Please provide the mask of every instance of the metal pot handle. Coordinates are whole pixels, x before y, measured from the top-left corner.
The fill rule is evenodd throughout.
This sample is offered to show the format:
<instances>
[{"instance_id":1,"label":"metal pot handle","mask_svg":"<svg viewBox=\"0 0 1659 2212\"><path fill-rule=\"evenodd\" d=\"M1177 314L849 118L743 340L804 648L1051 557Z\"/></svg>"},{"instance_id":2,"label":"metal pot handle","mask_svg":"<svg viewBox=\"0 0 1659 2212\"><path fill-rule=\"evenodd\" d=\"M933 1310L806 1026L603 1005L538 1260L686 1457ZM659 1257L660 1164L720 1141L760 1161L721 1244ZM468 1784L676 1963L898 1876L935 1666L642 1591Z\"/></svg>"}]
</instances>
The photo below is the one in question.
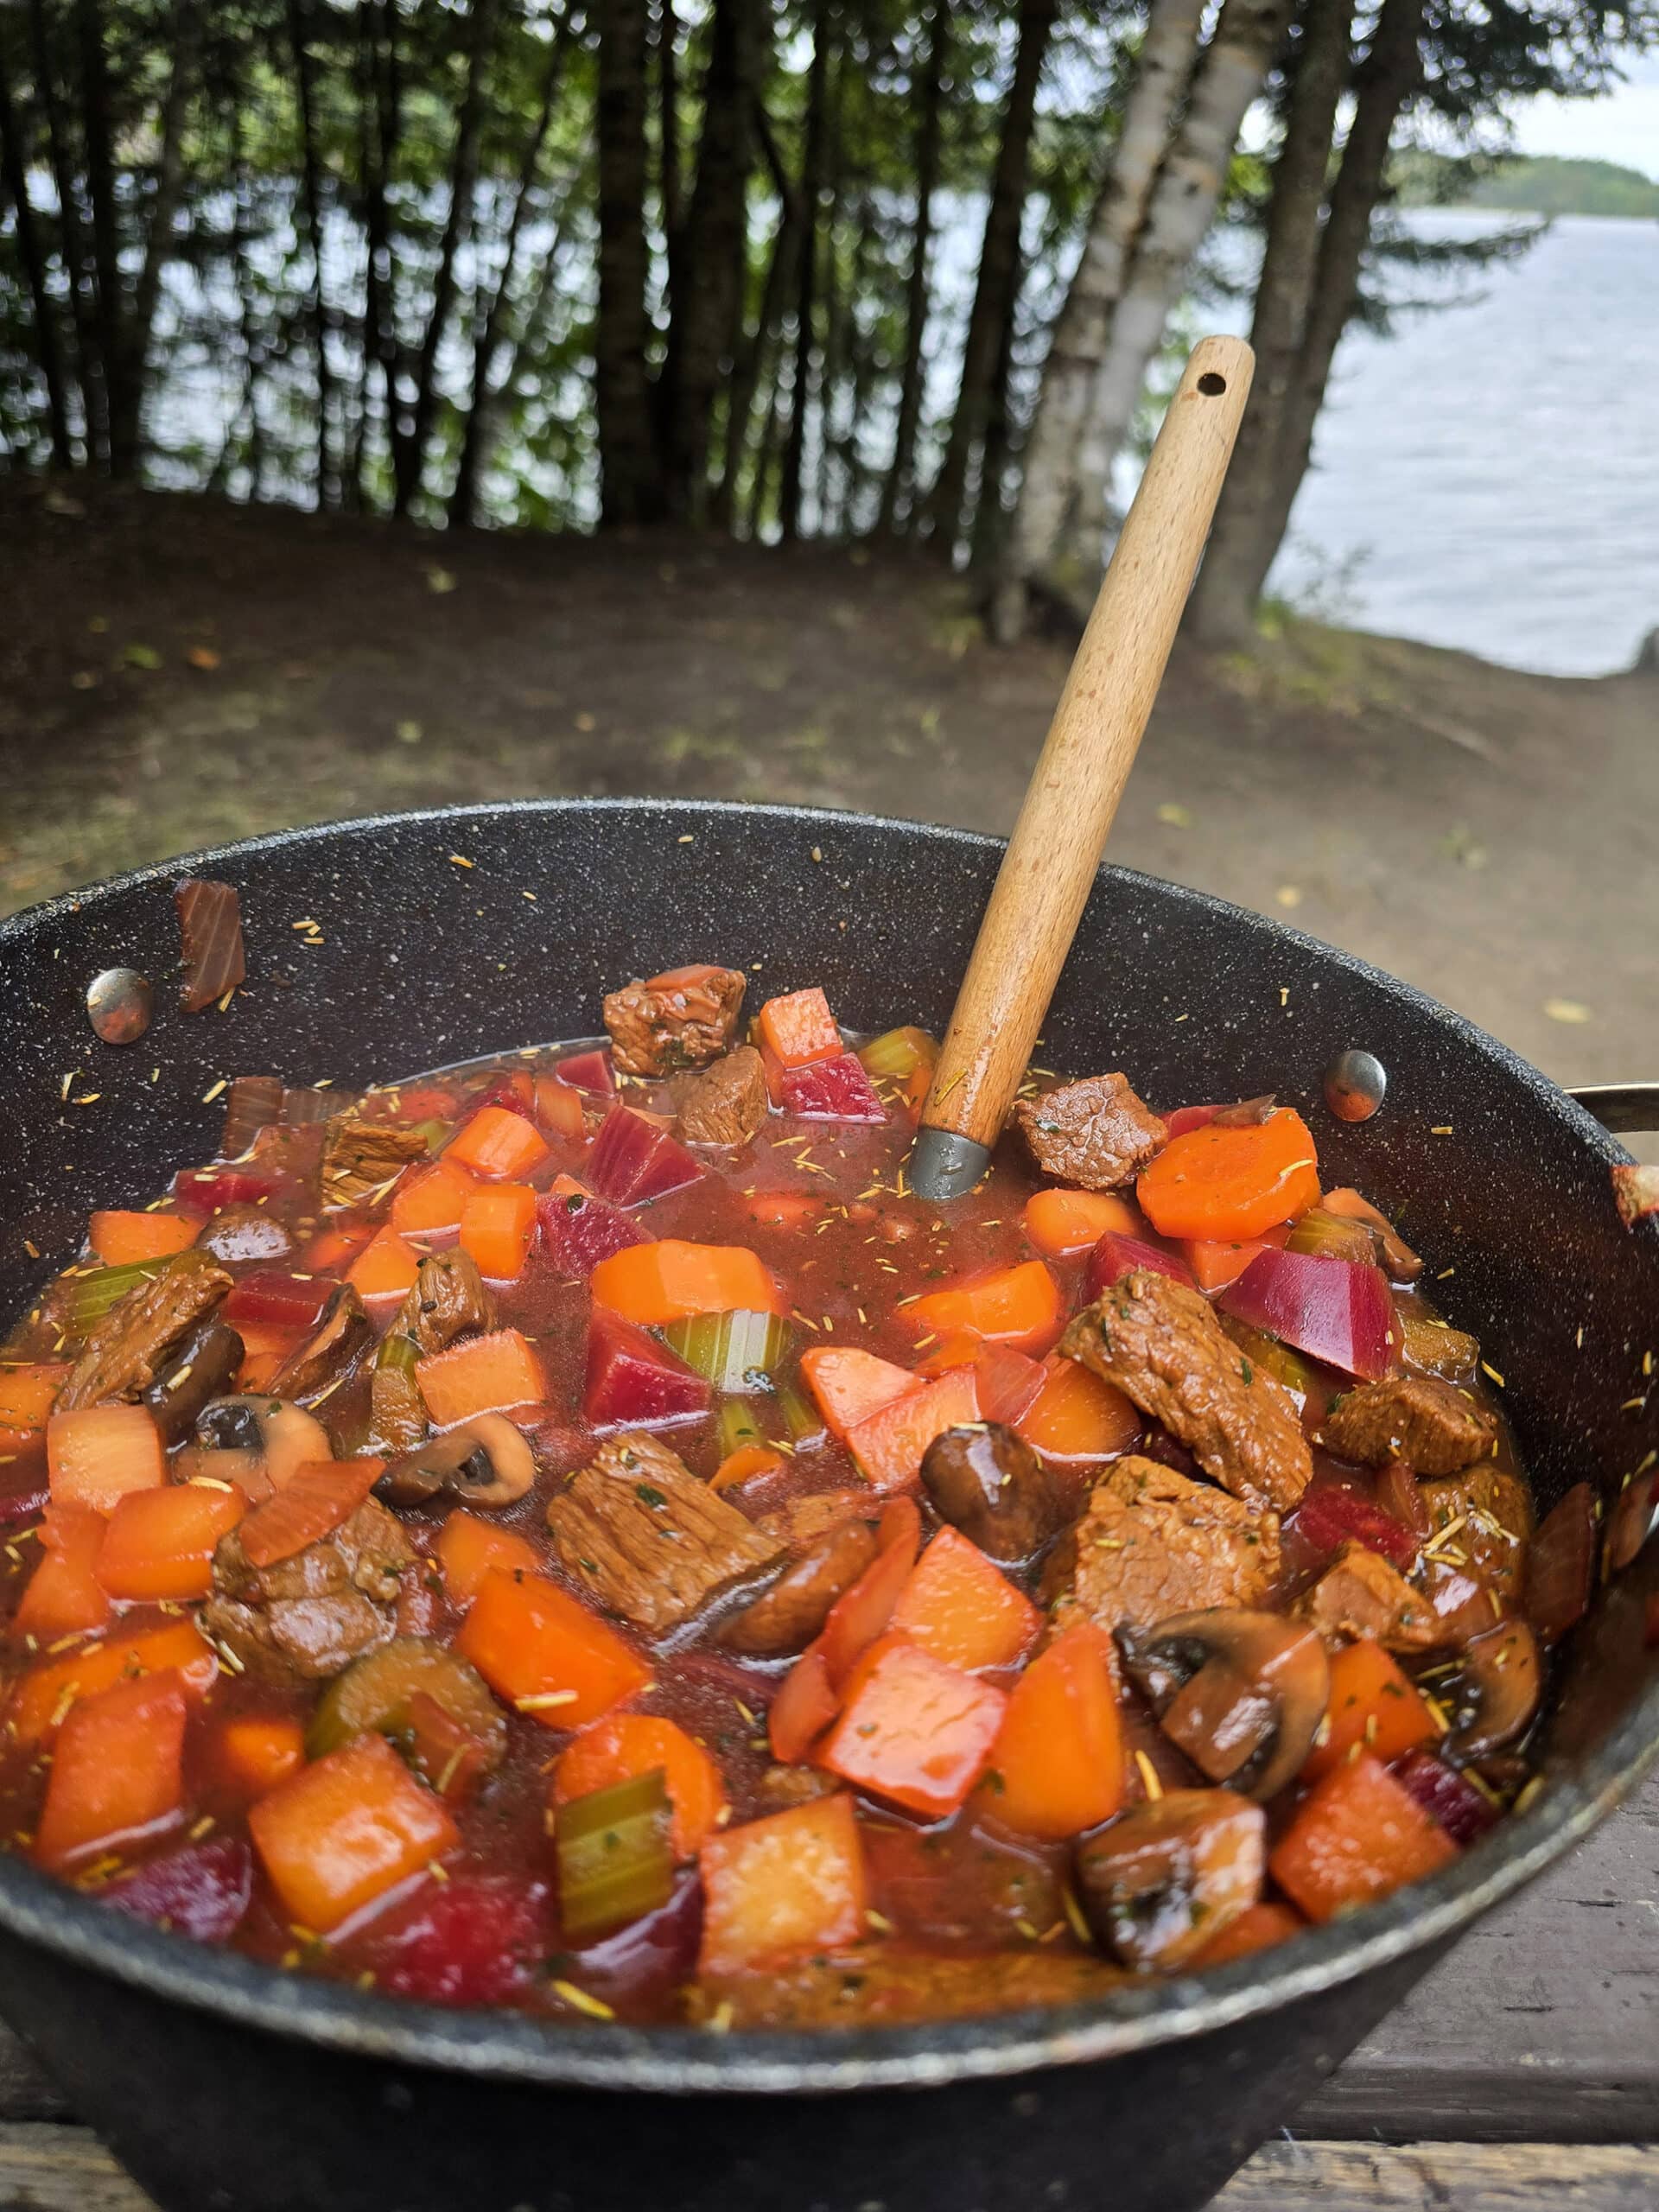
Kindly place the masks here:
<instances>
[{"instance_id":1,"label":"metal pot handle","mask_svg":"<svg viewBox=\"0 0 1659 2212\"><path fill-rule=\"evenodd\" d=\"M1659 1082L1624 1084L1598 1084L1574 1088L1569 1094L1614 1134L1659 1132Z\"/></svg>"}]
</instances>

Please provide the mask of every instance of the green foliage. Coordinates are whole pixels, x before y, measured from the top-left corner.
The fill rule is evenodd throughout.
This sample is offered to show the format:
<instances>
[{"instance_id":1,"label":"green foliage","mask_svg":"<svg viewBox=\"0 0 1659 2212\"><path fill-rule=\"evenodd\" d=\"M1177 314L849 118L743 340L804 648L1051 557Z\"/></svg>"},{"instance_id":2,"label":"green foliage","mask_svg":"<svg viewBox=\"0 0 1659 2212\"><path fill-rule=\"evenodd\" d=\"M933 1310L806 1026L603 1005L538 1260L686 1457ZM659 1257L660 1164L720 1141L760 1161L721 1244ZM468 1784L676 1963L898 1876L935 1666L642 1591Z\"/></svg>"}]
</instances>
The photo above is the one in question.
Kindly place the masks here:
<instances>
[{"instance_id":1,"label":"green foliage","mask_svg":"<svg viewBox=\"0 0 1659 2212\"><path fill-rule=\"evenodd\" d=\"M1395 186L1402 206L1456 206L1544 214L1579 214L1651 219L1659 216L1659 181L1633 168L1599 160L1497 156L1477 165L1420 153L1400 165Z\"/></svg>"}]
</instances>

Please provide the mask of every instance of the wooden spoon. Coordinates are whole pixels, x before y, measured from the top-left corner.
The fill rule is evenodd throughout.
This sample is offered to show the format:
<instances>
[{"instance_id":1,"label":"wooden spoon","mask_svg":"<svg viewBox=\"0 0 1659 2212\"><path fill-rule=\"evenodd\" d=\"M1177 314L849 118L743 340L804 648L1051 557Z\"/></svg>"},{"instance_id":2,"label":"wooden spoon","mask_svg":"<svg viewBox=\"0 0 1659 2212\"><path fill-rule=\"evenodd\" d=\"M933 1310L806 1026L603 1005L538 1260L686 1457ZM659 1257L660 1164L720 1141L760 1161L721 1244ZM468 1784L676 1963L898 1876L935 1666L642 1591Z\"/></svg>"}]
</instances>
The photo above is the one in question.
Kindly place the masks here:
<instances>
[{"instance_id":1,"label":"wooden spoon","mask_svg":"<svg viewBox=\"0 0 1659 2212\"><path fill-rule=\"evenodd\" d=\"M1250 386L1255 356L1243 340L1209 336L1192 350L1122 531L1029 785L969 962L907 1167L912 1187L931 1200L960 1196L981 1179L1020 1084L1096 876L1103 849L1151 711L1213 516Z\"/></svg>"}]
</instances>

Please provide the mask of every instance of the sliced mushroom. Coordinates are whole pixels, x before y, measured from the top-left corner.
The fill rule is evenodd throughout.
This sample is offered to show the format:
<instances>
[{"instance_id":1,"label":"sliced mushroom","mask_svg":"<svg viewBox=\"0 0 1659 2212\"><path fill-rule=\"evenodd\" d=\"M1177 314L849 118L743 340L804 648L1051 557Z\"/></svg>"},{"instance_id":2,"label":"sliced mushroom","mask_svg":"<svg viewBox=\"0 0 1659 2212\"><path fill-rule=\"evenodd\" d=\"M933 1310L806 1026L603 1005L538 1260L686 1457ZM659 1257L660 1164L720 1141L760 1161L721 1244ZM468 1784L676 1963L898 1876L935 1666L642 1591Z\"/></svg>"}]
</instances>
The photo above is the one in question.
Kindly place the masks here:
<instances>
[{"instance_id":1,"label":"sliced mushroom","mask_svg":"<svg viewBox=\"0 0 1659 2212\"><path fill-rule=\"evenodd\" d=\"M344 1283L333 1293L313 1333L289 1356L270 1382L273 1395L290 1399L302 1405L316 1405L340 1386L359 1356L373 1340L374 1332L356 1289Z\"/></svg>"},{"instance_id":2,"label":"sliced mushroom","mask_svg":"<svg viewBox=\"0 0 1659 2212\"><path fill-rule=\"evenodd\" d=\"M258 1205L237 1203L222 1207L202 1229L197 1239L198 1246L224 1262L269 1262L287 1257L294 1250L294 1238L283 1221Z\"/></svg>"},{"instance_id":3,"label":"sliced mushroom","mask_svg":"<svg viewBox=\"0 0 1659 2212\"><path fill-rule=\"evenodd\" d=\"M235 1454L276 1489L285 1486L301 1465L333 1459L331 1440L320 1421L300 1407L273 1396L245 1395L218 1398L203 1408L195 1422L195 1443L206 1452ZM226 1468L230 1479L238 1478Z\"/></svg>"},{"instance_id":4,"label":"sliced mushroom","mask_svg":"<svg viewBox=\"0 0 1659 2212\"><path fill-rule=\"evenodd\" d=\"M1066 1513L1046 1469L1034 1451L1009 1427L989 1421L957 1426L941 1433L928 1447L920 1469L924 1486L939 1516L970 1538L988 1556L1005 1562L1030 1559L1058 1530Z\"/></svg>"},{"instance_id":5,"label":"sliced mushroom","mask_svg":"<svg viewBox=\"0 0 1659 2212\"><path fill-rule=\"evenodd\" d=\"M1537 1713L1542 1688L1539 1644L1531 1626L1524 1621L1511 1618L1473 1638L1465 1648L1461 1663L1454 1674L1435 1679L1436 1697L1452 1712L1455 1725L1444 1747L1453 1758L1464 1763L1482 1758L1522 1735Z\"/></svg>"},{"instance_id":6,"label":"sliced mushroom","mask_svg":"<svg viewBox=\"0 0 1659 2212\"><path fill-rule=\"evenodd\" d=\"M1227 1789L1173 1791L1138 1805L1077 1849L1076 1869L1079 1898L1091 1929L1103 1946L1133 1969L1176 1971L1259 1898L1265 1871L1265 1816L1260 1806Z\"/></svg>"},{"instance_id":7,"label":"sliced mushroom","mask_svg":"<svg viewBox=\"0 0 1659 2212\"><path fill-rule=\"evenodd\" d=\"M1262 1802L1273 1796L1300 1768L1329 1701L1329 1666L1322 1641L1311 1628L1272 1612L1240 1608L1217 1608L1179 1614L1145 1631L1120 1628L1118 1640L1128 1674L1153 1705L1164 1732L1209 1778Z\"/></svg>"},{"instance_id":8,"label":"sliced mushroom","mask_svg":"<svg viewBox=\"0 0 1659 2212\"><path fill-rule=\"evenodd\" d=\"M798 1652L818 1633L835 1602L874 1561L879 1546L874 1527L861 1520L848 1520L830 1529L807 1546L787 1567L773 1584L725 1624L717 1640L727 1649L749 1657L775 1657Z\"/></svg>"},{"instance_id":9,"label":"sliced mushroom","mask_svg":"<svg viewBox=\"0 0 1659 2212\"><path fill-rule=\"evenodd\" d=\"M493 1510L511 1504L526 1494L535 1480L535 1460L528 1442L509 1420L499 1414L486 1414L427 1441L388 1465L374 1485L378 1495L388 1503L405 1506L420 1504L442 1494L454 1495L470 1506Z\"/></svg>"},{"instance_id":10,"label":"sliced mushroom","mask_svg":"<svg viewBox=\"0 0 1659 2212\"><path fill-rule=\"evenodd\" d=\"M142 1394L141 1402L151 1412L167 1446L175 1444L192 1433L205 1407L232 1382L242 1364L245 1351L243 1338L232 1329L210 1316L198 1324L168 1357L165 1365Z\"/></svg>"},{"instance_id":11,"label":"sliced mushroom","mask_svg":"<svg viewBox=\"0 0 1659 2212\"><path fill-rule=\"evenodd\" d=\"M1609 1519L1605 1550L1605 1567L1608 1573L1618 1573L1630 1563L1659 1529L1659 1470L1630 1479L1618 1498ZM1549 1529L1554 1514L1540 1533L1540 1542Z\"/></svg>"}]
</instances>

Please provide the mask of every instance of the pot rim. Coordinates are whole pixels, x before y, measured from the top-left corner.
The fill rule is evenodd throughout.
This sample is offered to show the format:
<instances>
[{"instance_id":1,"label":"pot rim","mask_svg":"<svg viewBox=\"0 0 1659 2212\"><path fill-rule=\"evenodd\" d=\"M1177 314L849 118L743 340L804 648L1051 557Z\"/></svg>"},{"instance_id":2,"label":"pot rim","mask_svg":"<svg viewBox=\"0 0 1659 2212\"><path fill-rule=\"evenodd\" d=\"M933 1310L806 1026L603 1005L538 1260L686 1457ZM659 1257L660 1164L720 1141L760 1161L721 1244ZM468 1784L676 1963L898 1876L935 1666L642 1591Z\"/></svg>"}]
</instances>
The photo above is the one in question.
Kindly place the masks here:
<instances>
[{"instance_id":1,"label":"pot rim","mask_svg":"<svg viewBox=\"0 0 1659 2212\"><path fill-rule=\"evenodd\" d=\"M1551 1778L1527 1813L1504 1821L1442 1873L1274 1949L1195 1977L1124 1989L1087 2003L918 2025L788 2032L553 2023L505 2012L426 2005L311 1978L183 1940L117 1915L17 1858L0 1853L0 1928L60 1959L174 2003L344 2053L420 2068L562 2087L691 2094L780 2094L932 2086L1109 2058L1221 2030L1350 1981L1448 1938L1554 1864L1626 1796L1659 1758L1659 1682L1653 1683L1570 1776ZM0 951L51 921L145 885L257 854L332 844L344 835L523 815L644 814L671 823L736 817L822 833L842 827L995 852L1005 841L940 825L828 809L725 801L605 798L536 799L431 808L294 828L196 852L60 894L0 921ZM1348 953L1208 893L1115 866L1101 871L1264 938L1294 940L1333 967L1394 995L1457 1046L1491 1061L1610 1165L1630 1157L1582 1108L1502 1043L1423 993Z\"/></svg>"}]
</instances>

